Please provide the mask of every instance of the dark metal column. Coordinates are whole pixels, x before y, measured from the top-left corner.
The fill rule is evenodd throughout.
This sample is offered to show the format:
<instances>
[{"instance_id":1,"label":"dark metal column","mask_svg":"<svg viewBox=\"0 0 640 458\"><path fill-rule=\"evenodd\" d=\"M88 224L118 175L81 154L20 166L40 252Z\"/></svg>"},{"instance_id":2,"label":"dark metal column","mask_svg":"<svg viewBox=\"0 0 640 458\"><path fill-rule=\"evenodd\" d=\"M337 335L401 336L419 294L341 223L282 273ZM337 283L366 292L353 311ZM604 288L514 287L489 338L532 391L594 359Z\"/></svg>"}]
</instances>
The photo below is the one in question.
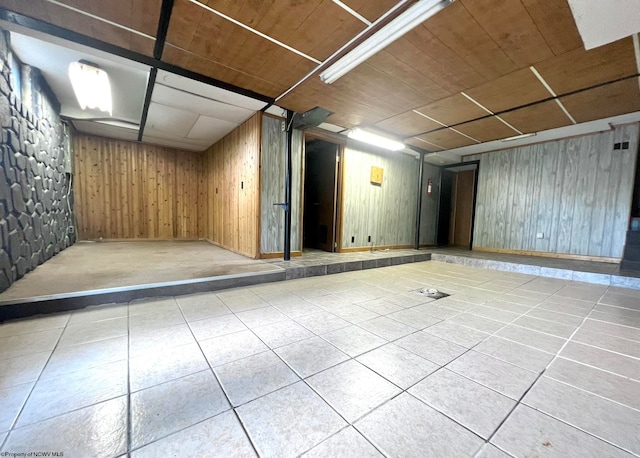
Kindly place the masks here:
<instances>
[{"instance_id":1,"label":"dark metal column","mask_svg":"<svg viewBox=\"0 0 640 458\"><path fill-rule=\"evenodd\" d=\"M292 123L294 112L287 109L286 124L286 144L285 148L286 160L285 183L285 214L284 237L284 260L286 261L290 260L291 254L291 224L292 220L291 209L292 183L292 134L293 132Z\"/></svg>"},{"instance_id":2,"label":"dark metal column","mask_svg":"<svg viewBox=\"0 0 640 458\"><path fill-rule=\"evenodd\" d=\"M416 225L415 232L415 240L414 247L417 251L420 246L420 237L421 215L421 211L423 195L423 185L424 163L425 152L420 152L419 161L420 161L419 172L418 194L417 199Z\"/></svg>"}]
</instances>

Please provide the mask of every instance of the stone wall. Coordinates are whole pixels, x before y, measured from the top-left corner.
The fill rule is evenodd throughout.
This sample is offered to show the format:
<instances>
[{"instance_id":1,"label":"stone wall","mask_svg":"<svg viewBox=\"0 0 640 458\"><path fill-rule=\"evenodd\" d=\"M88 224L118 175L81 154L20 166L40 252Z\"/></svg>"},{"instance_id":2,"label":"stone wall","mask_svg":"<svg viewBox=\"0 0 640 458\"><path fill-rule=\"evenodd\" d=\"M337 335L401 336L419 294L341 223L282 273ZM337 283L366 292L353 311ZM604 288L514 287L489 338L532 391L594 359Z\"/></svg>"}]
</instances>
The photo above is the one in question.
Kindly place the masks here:
<instances>
[{"instance_id":1,"label":"stone wall","mask_svg":"<svg viewBox=\"0 0 640 458\"><path fill-rule=\"evenodd\" d=\"M65 171L64 129L58 114L59 104L46 88L46 84L37 70L26 66L21 69L21 95L14 92L16 74L12 76L9 60L10 47L9 34L0 29L0 123L2 130L2 142L0 156L0 292L6 290L12 283L75 242L75 232L69 231L73 226L73 217L67 199L73 196L69 193L70 177Z\"/></svg>"}]
</instances>

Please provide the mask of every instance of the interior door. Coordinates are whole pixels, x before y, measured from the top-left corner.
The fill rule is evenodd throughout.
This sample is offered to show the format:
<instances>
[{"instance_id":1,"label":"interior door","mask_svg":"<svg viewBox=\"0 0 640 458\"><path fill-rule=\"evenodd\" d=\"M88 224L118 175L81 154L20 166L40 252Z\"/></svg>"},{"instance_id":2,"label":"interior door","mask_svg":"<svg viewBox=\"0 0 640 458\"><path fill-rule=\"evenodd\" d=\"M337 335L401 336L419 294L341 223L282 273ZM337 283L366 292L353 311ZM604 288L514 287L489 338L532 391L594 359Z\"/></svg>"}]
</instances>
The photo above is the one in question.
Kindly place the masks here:
<instances>
[{"instance_id":1,"label":"interior door","mask_svg":"<svg viewBox=\"0 0 640 458\"><path fill-rule=\"evenodd\" d=\"M332 252L334 248L335 234L337 169L336 157L338 152L338 145L322 141L318 141L307 144L305 164L304 247L314 248Z\"/></svg>"},{"instance_id":2,"label":"interior door","mask_svg":"<svg viewBox=\"0 0 640 458\"><path fill-rule=\"evenodd\" d=\"M451 244L457 246L470 247L473 209L473 204L475 177L475 170L460 171L456 174L455 187L455 197L452 237Z\"/></svg>"}]
</instances>

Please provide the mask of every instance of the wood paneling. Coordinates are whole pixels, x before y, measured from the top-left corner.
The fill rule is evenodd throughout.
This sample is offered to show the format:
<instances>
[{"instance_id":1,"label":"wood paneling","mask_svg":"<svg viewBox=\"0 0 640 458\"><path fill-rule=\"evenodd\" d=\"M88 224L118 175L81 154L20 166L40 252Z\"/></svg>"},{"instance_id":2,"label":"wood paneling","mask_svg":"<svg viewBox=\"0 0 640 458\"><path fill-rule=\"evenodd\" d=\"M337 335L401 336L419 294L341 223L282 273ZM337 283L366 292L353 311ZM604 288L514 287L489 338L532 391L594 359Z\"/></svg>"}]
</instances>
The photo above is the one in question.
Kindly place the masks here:
<instances>
[{"instance_id":1,"label":"wood paneling","mask_svg":"<svg viewBox=\"0 0 640 458\"><path fill-rule=\"evenodd\" d=\"M259 257L259 247L258 243L260 227L259 222L259 168L261 125L261 113L257 113L210 148L204 153L208 180L207 200L208 221L206 237L218 245L238 253L255 258Z\"/></svg>"},{"instance_id":2,"label":"wood paneling","mask_svg":"<svg viewBox=\"0 0 640 458\"><path fill-rule=\"evenodd\" d=\"M637 73L637 67L632 38L629 37L610 44L587 51L581 48L538 64L534 66L551 87L557 95L561 95L601 83L611 81Z\"/></svg>"},{"instance_id":3,"label":"wood paneling","mask_svg":"<svg viewBox=\"0 0 640 458\"><path fill-rule=\"evenodd\" d=\"M487 112L461 94L457 94L450 97L428 105L417 108L416 110L438 121L447 125L451 125L486 116Z\"/></svg>"},{"instance_id":4,"label":"wood paneling","mask_svg":"<svg viewBox=\"0 0 640 458\"><path fill-rule=\"evenodd\" d=\"M261 221L260 250L261 254L272 253L280 253L284 251L284 222L285 214L282 208L273 204L285 202L285 183L286 161L285 147L286 143L286 133L282 131L282 119L269 116L264 116L262 120L262 143L260 165L260 209ZM302 131L294 130L292 142L292 198L291 207L292 213L291 246L292 251L301 251L302 183L303 150L304 144Z\"/></svg>"},{"instance_id":5,"label":"wood paneling","mask_svg":"<svg viewBox=\"0 0 640 458\"><path fill-rule=\"evenodd\" d=\"M520 0L526 8L529 14L544 37L546 42L554 53L557 55L582 47L582 42L569 6L566 0L556 0L552 1L544 0Z\"/></svg>"},{"instance_id":6,"label":"wood paneling","mask_svg":"<svg viewBox=\"0 0 640 458\"><path fill-rule=\"evenodd\" d=\"M131 50L152 56L155 40L147 38L56 4L43 0L31 0L27 2L22 0L0 0L0 7L56 25L69 30ZM156 33L160 9L160 0L120 0L116 2L83 2L71 1L65 2L76 8L152 36ZM130 14L140 3L144 2L146 18L142 19L140 14ZM123 12L118 8L123 7Z\"/></svg>"},{"instance_id":7,"label":"wood paneling","mask_svg":"<svg viewBox=\"0 0 640 458\"><path fill-rule=\"evenodd\" d=\"M441 125L426 118L412 111L410 111L387 119L376 124L376 126L382 129L387 129L403 136L411 136L443 127Z\"/></svg>"},{"instance_id":8,"label":"wood paneling","mask_svg":"<svg viewBox=\"0 0 640 458\"><path fill-rule=\"evenodd\" d=\"M497 112L539 101L550 97L551 95L529 68L525 68L491 81L481 86L465 91L468 95L481 104L492 111Z\"/></svg>"},{"instance_id":9,"label":"wood paneling","mask_svg":"<svg viewBox=\"0 0 640 458\"><path fill-rule=\"evenodd\" d=\"M549 129L570 125L572 122L554 100L533 105L529 107L516 110L499 115L506 121L524 133L537 132Z\"/></svg>"},{"instance_id":10,"label":"wood paneling","mask_svg":"<svg viewBox=\"0 0 640 458\"><path fill-rule=\"evenodd\" d=\"M483 142L506 138L508 138L520 134L502 122L495 117L490 117L479 120L466 123L455 127L459 131L475 139Z\"/></svg>"},{"instance_id":11,"label":"wood paneling","mask_svg":"<svg viewBox=\"0 0 640 458\"><path fill-rule=\"evenodd\" d=\"M506 1L502 0L459 0L463 5L482 26L508 56L520 67L530 65L544 60L554 55L536 25L521 2L517 0Z\"/></svg>"},{"instance_id":12,"label":"wood paneling","mask_svg":"<svg viewBox=\"0 0 640 458\"><path fill-rule=\"evenodd\" d=\"M87 240L103 239L196 239L204 236L203 221L199 213L204 179L203 158L201 154L136 143L82 135L74 135L74 163L75 173L74 188L76 216L78 221L79 238Z\"/></svg>"},{"instance_id":13,"label":"wood paneling","mask_svg":"<svg viewBox=\"0 0 640 458\"><path fill-rule=\"evenodd\" d=\"M638 142L638 124L617 127L615 131L567 139L481 155L474 236L474 245L482 248L545 252L551 253L619 258L622 254L629 215ZM630 141L630 149L613 151L613 142ZM542 240L535 237L537 233L544 233Z\"/></svg>"},{"instance_id":14,"label":"wood paneling","mask_svg":"<svg viewBox=\"0 0 640 458\"><path fill-rule=\"evenodd\" d=\"M377 0L373 2L369 0L342 0L345 4L357 12L368 20L374 22L381 16L397 4L397 0Z\"/></svg>"},{"instance_id":15,"label":"wood paneling","mask_svg":"<svg viewBox=\"0 0 640 458\"><path fill-rule=\"evenodd\" d=\"M482 76L488 79L492 79L511 72L518 68L514 62L487 32L469 12L462 3L458 1L450 5L441 12L426 22L425 27L459 55Z\"/></svg>"},{"instance_id":16,"label":"wood paneling","mask_svg":"<svg viewBox=\"0 0 640 458\"><path fill-rule=\"evenodd\" d=\"M445 129L437 131L428 134L422 135L416 138L422 139L435 145L445 149L450 149L469 145L478 143L475 141L450 129Z\"/></svg>"},{"instance_id":17,"label":"wood paneling","mask_svg":"<svg viewBox=\"0 0 640 458\"><path fill-rule=\"evenodd\" d=\"M441 151L445 149L445 148L434 144L422 139L415 137L411 137L413 138L408 138L404 140L405 143L413 146L417 147L426 151Z\"/></svg>"},{"instance_id":18,"label":"wood paneling","mask_svg":"<svg viewBox=\"0 0 640 458\"><path fill-rule=\"evenodd\" d=\"M565 97L560 98L561 101L577 122L584 122L637 111L640 111L640 91L637 77L610 84L586 91Z\"/></svg>"},{"instance_id":19,"label":"wood paneling","mask_svg":"<svg viewBox=\"0 0 640 458\"><path fill-rule=\"evenodd\" d=\"M414 244L415 230L416 204L418 185L418 165L415 158L405 155L367 152L347 147L344 156L343 218L342 241L342 249L350 249L360 247L373 247L410 245ZM370 180L370 173L372 165L384 169L382 185L371 185ZM372 242L367 242L370 235Z\"/></svg>"}]
</instances>

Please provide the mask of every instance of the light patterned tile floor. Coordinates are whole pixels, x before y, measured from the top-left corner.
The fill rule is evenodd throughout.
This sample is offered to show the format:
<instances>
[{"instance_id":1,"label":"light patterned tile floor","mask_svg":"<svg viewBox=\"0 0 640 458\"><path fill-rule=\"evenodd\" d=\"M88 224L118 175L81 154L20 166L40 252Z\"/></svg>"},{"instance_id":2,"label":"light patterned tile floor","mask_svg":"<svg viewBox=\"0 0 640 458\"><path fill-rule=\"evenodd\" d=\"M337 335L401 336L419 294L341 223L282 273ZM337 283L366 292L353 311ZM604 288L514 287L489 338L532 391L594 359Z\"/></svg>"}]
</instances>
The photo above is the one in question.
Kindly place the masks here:
<instances>
[{"instance_id":1,"label":"light patterned tile floor","mask_svg":"<svg viewBox=\"0 0 640 458\"><path fill-rule=\"evenodd\" d=\"M68 457L222 456L315 457L370 456L434 457L453 456L486 457L554 456L563 457L640 456L640 291L430 261L188 296L136 301L130 304L108 305L0 324L0 452L61 452ZM421 287L434 287L452 295L436 302L415 293Z\"/></svg>"}]
</instances>

